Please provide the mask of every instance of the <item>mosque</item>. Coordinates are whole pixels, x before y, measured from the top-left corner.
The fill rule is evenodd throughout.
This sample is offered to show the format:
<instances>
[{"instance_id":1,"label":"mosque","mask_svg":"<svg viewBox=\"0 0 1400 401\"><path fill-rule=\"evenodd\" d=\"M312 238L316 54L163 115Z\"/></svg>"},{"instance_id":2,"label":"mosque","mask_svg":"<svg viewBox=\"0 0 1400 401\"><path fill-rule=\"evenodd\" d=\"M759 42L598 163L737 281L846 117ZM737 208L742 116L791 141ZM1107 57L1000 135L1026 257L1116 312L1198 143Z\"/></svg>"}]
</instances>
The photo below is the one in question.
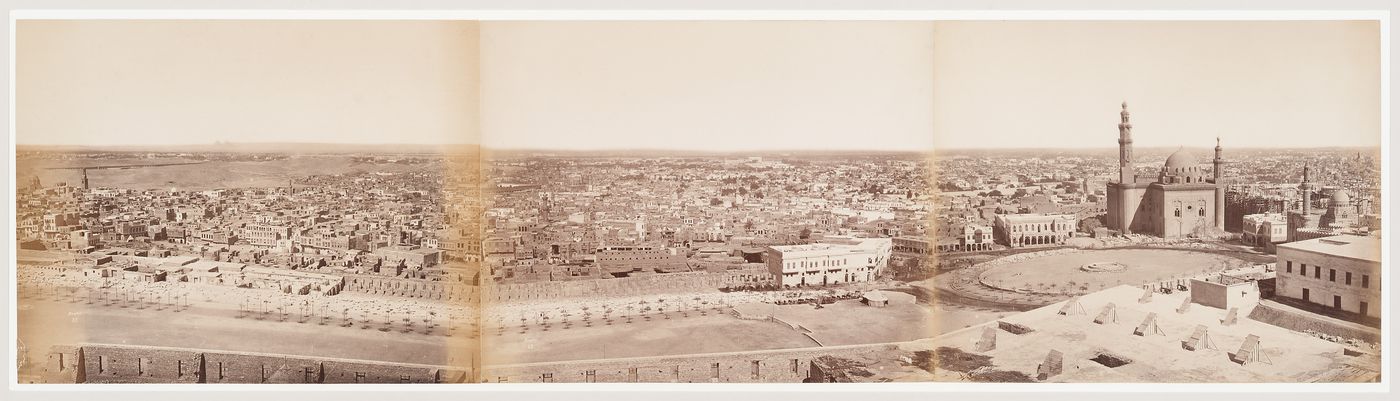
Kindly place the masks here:
<instances>
[{"instance_id":1,"label":"mosque","mask_svg":"<svg viewBox=\"0 0 1400 401\"><path fill-rule=\"evenodd\" d=\"M1132 149L1132 126L1126 102L1123 102L1119 126L1119 180L1107 183L1107 227L1124 234L1135 233L1167 238L1180 238L1224 231L1224 198L1226 187L1223 178L1224 159L1218 137L1214 158L1209 169L1184 148L1172 153L1155 176L1136 174Z\"/></svg>"}]
</instances>

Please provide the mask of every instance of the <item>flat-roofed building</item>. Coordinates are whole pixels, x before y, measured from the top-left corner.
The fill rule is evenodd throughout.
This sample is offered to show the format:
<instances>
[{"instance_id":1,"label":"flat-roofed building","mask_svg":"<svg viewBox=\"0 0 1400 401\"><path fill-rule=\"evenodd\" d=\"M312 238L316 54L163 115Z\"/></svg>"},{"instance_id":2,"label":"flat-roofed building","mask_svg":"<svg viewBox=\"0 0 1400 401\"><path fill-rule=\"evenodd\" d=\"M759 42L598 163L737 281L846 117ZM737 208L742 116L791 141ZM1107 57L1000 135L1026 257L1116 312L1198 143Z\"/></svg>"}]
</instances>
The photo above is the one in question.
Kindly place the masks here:
<instances>
[{"instance_id":1,"label":"flat-roofed building","mask_svg":"<svg viewBox=\"0 0 1400 401\"><path fill-rule=\"evenodd\" d=\"M1010 215L996 215L993 230L996 242L1013 248L1038 245L1062 245L1065 241L1073 236L1077 226L1077 220L1073 214L1014 214Z\"/></svg>"},{"instance_id":2,"label":"flat-roofed building","mask_svg":"<svg viewBox=\"0 0 1400 401\"><path fill-rule=\"evenodd\" d=\"M249 224L246 229L246 236L245 240L252 245L272 247L277 245L278 240L291 238L293 231L291 227L265 224Z\"/></svg>"},{"instance_id":3,"label":"flat-roofed building","mask_svg":"<svg viewBox=\"0 0 1400 401\"><path fill-rule=\"evenodd\" d=\"M687 257L675 248L668 248L656 246L608 246L596 249L596 260L599 267L605 273L621 277L629 275L633 273L646 271L659 272L685 271L687 266Z\"/></svg>"},{"instance_id":4,"label":"flat-roofed building","mask_svg":"<svg viewBox=\"0 0 1400 401\"><path fill-rule=\"evenodd\" d=\"M1381 240L1377 238L1348 235L1339 235L1281 244L1277 245L1278 254L1277 267L1277 295L1372 317L1381 317Z\"/></svg>"},{"instance_id":5,"label":"flat-roofed building","mask_svg":"<svg viewBox=\"0 0 1400 401\"><path fill-rule=\"evenodd\" d=\"M1267 213L1263 214L1254 214L1242 216L1242 241L1253 246L1263 247L1272 252L1275 244L1285 242L1288 234L1286 217L1280 213Z\"/></svg>"},{"instance_id":6,"label":"flat-roofed building","mask_svg":"<svg viewBox=\"0 0 1400 401\"><path fill-rule=\"evenodd\" d=\"M334 295L344 288L345 280L344 276L332 274L252 266L242 268L238 281L238 285L253 288L273 288L285 293L301 295L305 295L316 292L326 295Z\"/></svg>"},{"instance_id":7,"label":"flat-roofed building","mask_svg":"<svg viewBox=\"0 0 1400 401\"><path fill-rule=\"evenodd\" d=\"M426 268L438 265L442 260L443 251L439 249L425 248L414 246L396 246L377 249L373 253L382 257L391 264L395 264L401 261L407 266L412 267L422 267Z\"/></svg>"},{"instance_id":8,"label":"flat-roofed building","mask_svg":"<svg viewBox=\"0 0 1400 401\"><path fill-rule=\"evenodd\" d=\"M765 262L768 266L769 273L776 277L777 284L784 286L827 285L867 281L874 279L879 271L875 250L856 245L820 243L815 244L780 246L771 246L766 249Z\"/></svg>"}]
</instances>

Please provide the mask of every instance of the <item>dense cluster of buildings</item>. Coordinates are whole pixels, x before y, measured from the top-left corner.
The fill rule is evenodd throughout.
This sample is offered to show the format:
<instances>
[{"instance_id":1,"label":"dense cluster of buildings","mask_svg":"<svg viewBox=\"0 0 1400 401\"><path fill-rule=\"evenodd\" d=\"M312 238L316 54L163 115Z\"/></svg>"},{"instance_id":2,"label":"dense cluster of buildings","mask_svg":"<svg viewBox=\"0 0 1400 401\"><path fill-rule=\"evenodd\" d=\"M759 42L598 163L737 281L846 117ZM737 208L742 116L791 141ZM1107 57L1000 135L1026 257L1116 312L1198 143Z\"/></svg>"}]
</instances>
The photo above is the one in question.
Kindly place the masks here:
<instances>
[{"instance_id":1,"label":"dense cluster of buildings","mask_svg":"<svg viewBox=\"0 0 1400 401\"><path fill-rule=\"evenodd\" d=\"M471 200L472 193L453 189L474 187L471 175L445 174L450 164L467 165L469 160L423 158L432 168L376 172L352 171L292 179L283 187L266 188L164 189L117 189L100 186L85 189L64 184L44 186L36 178L18 191L17 237L22 251L78 255L60 265L104 277L149 281L191 281L214 284L279 288L286 292L305 294L315 291L334 295L344 285L345 277L364 275L430 282L451 281L458 285L474 285L476 279L471 255L479 246L478 220L463 216L479 215L481 202ZM204 168L199 163L161 168Z\"/></svg>"},{"instance_id":2,"label":"dense cluster of buildings","mask_svg":"<svg viewBox=\"0 0 1400 401\"><path fill-rule=\"evenodd\" d=\"M728 277L719 281L696 277L696 281L733 283L741 275L746 282L782 286L819 286L873 280L890 264L893 238L923 238L927 231L927 164L916 155L827 156L792 154L738 158L673 157L575 157L540 154L505 155L489 162L491 203L485 214L483 253L492 281L502 285L643 277L685 273ZM802 248L818 249L830 262L793 260ZM753 279L755 270L768 277ZM792 271L783 270L786 265L799 266ZM814 270L820 262L828 269Z\"/></svg>"}]
</instances>

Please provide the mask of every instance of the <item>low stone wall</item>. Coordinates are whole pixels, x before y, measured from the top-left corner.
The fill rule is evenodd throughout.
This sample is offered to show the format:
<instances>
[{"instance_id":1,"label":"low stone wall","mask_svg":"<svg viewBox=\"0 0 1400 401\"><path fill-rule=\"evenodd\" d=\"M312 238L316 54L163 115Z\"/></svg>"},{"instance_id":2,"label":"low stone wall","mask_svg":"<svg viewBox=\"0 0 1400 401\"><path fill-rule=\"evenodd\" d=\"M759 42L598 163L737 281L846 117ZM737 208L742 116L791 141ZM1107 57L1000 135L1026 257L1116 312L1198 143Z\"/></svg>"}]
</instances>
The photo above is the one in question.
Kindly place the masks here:
<instances>
[{"instance_id":1,"label":"low stone wall","mask_svg":"<svg viewBox=\"0 0 1400 401\"><path fill-rule=\"evenodd\" d=\"M80 351L84 360L83 369L87 382L106 383L198 383L200 367L204 357L198 352L178 349L96 345L84 345Z\"/></svg>"},{"instance_id":2,"label":"low stone wall","mask_svg":"<svg viewBox=\"0 0 1400 401\"><path fill-rule=\"evenodd\" d=\"M469 301L476 296L478 288L470 285L438 281L432 281L365 275L352 275L346 277L344 291L360 293L446 301Z\"/></svg>"},{"instance_id":3,"label":"low stone wall","mask_svg":"<svg viewBox=\"0 0 1400 401\"><path fill-rule=\"evenodd\" d=\"M85 361L83 361L80 347L68 345L54 345L47 355L43 373L41 374L42 382L49 383L84 383L86 379L84 372Z\"/></svg>"},{"instance_id":4,"label":"low stone wall","mask_svg":"<svg viewBox=\"0 0 1400 401\"><path fill-rule=\"evenodd\" d=\"M799 383L808 378L811 362L818 357L827 355L848 358L858 358L891 349L913 352L921 347L913 343L897 343L834 347L819 347L777 350L618 359L569 361L512 365L484 366L481 380L485 382L539 383L544 382L576 383L585 382L703 383Z\"/></svg>"},{"instance_id":5,"label":"low stone wall","mask_svg":"<svg viewBox=\"0 0 1400 401\"><path fill-rule=\"evenodd\" d=\"M470 381L469 372L461 368L441 366L392 363L285 355L158 347L100 344L84 344L79 346L63 345L55 346L50 350L43 378L47 383L458 383Z\"/></svg>"},{"instance_id":6,"label":"low stone wall","mask_svg":"<svg viewBox=\"0 0 1400 401\"><path fill-rule=\"evenodd\" d=\"M1346 339L1355 339L1379 345L1381 336L1379 330L1370 329L1361 327L1351 327L1316 316L1298 313L1279 307L1275 307L1273 301L1263 300L1249 314L1250 319L1298 332L1313 332Z\"/></svg>"},{"instance_id":7,"label":"low stone wall","mask_svg":"<svg viewBox=\"0 0 1400 401\"><path fill-rule=\"evenodd\" d=\"M504 302L583 297L607 297L628 296L716 290L725 286L727 281L727 275L723 273L684 272L686 273L670 273L645 276L604 279L569 281L552 281L512 284L492 284L484 287L482 297L484 301Z\"/></svg>"},{"instance_id":8,"label":"low stone wall","mask_svg":"<svg viewBox=\"0 0 1400 401\"><path fill-rule=\"evenodd\" d=\"M320 362L312 359L265 355L232 353L210 352L204 354L205 362L204 383L312 383L319 382Z\"/></svg>"}]
</instances>

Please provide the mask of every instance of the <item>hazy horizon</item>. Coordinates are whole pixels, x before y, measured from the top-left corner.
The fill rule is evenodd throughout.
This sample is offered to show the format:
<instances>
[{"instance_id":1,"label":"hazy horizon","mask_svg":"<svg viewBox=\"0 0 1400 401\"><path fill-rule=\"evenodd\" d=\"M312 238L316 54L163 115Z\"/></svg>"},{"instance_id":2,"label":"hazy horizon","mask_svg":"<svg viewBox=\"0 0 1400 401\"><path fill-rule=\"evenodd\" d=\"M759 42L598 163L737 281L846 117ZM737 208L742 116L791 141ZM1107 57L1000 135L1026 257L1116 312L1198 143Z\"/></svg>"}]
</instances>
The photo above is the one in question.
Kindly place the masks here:
<instances>
[{"instance_id":1,"label":"hazy horizon","mask_svg":"<svg viewBox=\"0 0 1400 401\"><path fill-rule=\"evenodd\" d=\"M897 150L866 148L828 149L754 149L720 150L669 148L623 148L567 149L538 147L530 148L494 148L472 143L440 144L400 143L387 142L379 143L330 143L294 142L226 142L221 143L149 145L73 145L51 144L16 144L16 150L77 149L95 151L132 152L190 152L189 148L225 146L236 147L258 146L297 147L327 146L340 149L351 148L375 148L388 146L428 148L476 147L485 152L517 152L554 153L657 152L713 154L768 153L902 153L925 154L975 152L1002 152L1011 153L1034 152L1058 153L1065 152L1117 152L1117 146L1045 148L986 147L976 148L942 148L930 150ZM1235 151L1265 151L1335 149L1380 149L1379 145L1344 146L1230 147L1225 148L1226 156ZM1211 147L1134 146L1135 150L1151 152L1165 152L1183 148L1189 151L1212 151ZM276 152L233 149L208 149L193 152ZM292 149L282 149L281 152L297 152Z\"/></svg>"}]
</instances>

